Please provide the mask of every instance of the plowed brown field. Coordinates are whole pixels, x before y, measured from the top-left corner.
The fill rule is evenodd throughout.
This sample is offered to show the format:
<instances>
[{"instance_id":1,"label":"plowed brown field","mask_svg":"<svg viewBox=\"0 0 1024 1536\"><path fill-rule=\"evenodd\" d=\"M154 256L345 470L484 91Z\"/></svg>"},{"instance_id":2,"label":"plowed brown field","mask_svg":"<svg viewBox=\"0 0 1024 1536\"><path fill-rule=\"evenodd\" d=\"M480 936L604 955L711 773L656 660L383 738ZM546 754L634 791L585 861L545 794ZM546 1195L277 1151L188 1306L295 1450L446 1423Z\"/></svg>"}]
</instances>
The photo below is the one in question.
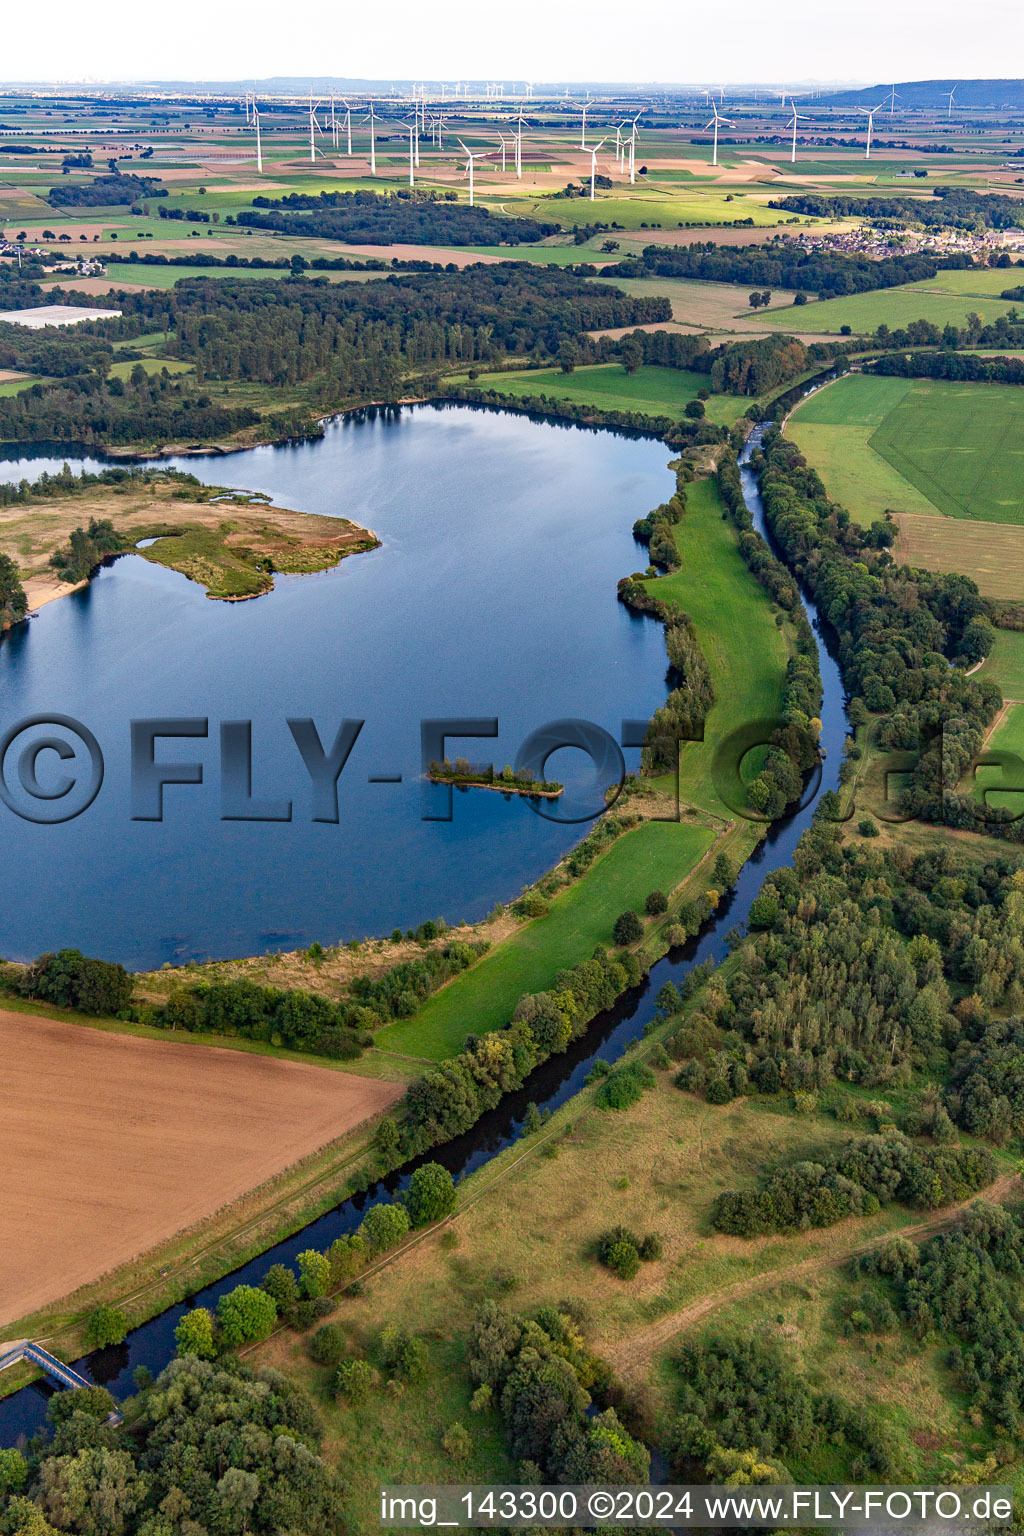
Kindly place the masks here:
<instances>
[{"instance_id":1,"label":"plowed brown field","mask_svg":"<svg viewBox=\"0 0 1024 1536\"><path fill-rule=\"evenodd\" d=\"M182 1042L143 1039L0 1009L0 1327L72 1291L201 1220L386 1107L403 1092L403 1086L309 1065Z\"/></svg>"}]
</instances>

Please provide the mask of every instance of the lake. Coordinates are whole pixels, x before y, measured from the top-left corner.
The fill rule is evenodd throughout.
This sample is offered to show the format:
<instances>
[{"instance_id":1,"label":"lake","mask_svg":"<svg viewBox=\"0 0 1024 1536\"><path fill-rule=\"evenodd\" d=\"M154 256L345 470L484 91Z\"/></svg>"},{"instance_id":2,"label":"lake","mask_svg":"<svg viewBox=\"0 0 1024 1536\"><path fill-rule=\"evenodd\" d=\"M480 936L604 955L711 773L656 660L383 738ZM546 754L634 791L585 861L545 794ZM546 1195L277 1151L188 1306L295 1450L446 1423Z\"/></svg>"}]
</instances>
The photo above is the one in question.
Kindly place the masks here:
<instances>
[{"instance_id":1,"label":"lake","mask_svg":"<svg viewBox=\"0 0 1024 1536\"><path fill-rule=\"evenodd\" d=\"M619 737L622 718L646 718L666 695L666 659L661 625L629 614L615 597L618 578L647 564L646 551L632 539L631 523L672 494L669 451L658 441L464 406L431 405L361 413L330 422L322 439L228 455L167 460L209 482L268 493L282 506L350 518L376 531L383 545L316 576L278 577L274 592L243 604L210 601L195 583L133 555L104 567L86 590L49 605L0 644L0 720L5 728L29 715L62 713L86 724L102 747L107 772L100 795L82 815L62 825L34 826L0 806L6 867L19 875L0 916L0 955L20 959L66 945L140 968L378 935L434 917L477 920L549 868L587 828L545 820L526 801L483 791L456 792L451 822L421 820L420 720L437 717L498 717L498 739L449 743L449 753L505 765L531 730L560 717L581 717ZM167 787L163 822L130 820L129 722L150 717L208 717L208 739L158 743L160 759L203 762L203 784ZM340 778L338 825L312 822L310 780L285 722L312 716L327 747L344 717L366 721ZM292 802L291 822L220 820L219 723L252 719L253 795ZM591 763L576 749L554 753L547 772L571 788L593 779ZM0 462L0 478L16 480L62 464L62 454ZM97 461L70 458L75 470Z\"/></svg>"}]
</instances>

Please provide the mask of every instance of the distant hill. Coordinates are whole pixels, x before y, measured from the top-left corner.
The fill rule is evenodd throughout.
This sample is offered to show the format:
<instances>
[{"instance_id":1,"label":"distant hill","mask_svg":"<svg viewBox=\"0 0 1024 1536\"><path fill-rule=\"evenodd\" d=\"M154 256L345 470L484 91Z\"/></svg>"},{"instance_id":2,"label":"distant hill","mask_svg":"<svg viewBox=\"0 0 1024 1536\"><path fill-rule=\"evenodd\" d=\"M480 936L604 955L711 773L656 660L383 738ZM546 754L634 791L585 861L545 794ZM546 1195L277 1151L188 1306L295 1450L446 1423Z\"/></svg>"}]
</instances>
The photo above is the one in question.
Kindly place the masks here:
<instances>
[{"instance_id":1,"label":"distant hill","mask_svg":"<svg viewBox=\"0 0 1024 1536\"><path fill-rule=\"evenodd\" d=\"M911 109L946 112L950 90L955 89L953 111L1005 110L1024 112L1024 79L958 80L952 78L944 80L910 81L896 84L898 111ZM889 104L892 86L891 82L856 90L847 90L815 98L814 107L871 107L879 103Z\"/></svg>"}]
</instances>

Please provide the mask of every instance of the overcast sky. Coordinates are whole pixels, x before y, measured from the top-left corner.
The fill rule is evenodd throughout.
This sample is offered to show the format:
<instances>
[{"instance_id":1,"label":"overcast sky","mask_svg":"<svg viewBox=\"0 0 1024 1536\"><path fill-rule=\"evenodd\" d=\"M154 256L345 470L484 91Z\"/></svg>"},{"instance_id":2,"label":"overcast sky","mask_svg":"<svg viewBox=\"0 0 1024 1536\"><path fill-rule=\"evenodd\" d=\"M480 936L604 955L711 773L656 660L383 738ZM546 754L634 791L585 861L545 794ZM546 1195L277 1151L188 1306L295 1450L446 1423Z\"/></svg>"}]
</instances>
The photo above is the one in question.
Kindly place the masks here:
<instances>
[{"instance_id":1,"label":"overcast sky","mask_svg":"<svg viewBox=\"0 0 1024 1536\"><path fill-rule=\"evenodd\" d=\"M64 0L33 6L10 0L0 30L0 80L240 79L316 73L365 78L552 80L723 83L731 81L882 81L929 78L1003 77L1024 70L1024 0L855 0L794 0L777 7L760 0L649 0L639 5L620 0L514 0L505 4L472 0L307 0L284 6L277 0L175 0L171 5L107 0L100 7Z\"/></svg>"}]
</instances>

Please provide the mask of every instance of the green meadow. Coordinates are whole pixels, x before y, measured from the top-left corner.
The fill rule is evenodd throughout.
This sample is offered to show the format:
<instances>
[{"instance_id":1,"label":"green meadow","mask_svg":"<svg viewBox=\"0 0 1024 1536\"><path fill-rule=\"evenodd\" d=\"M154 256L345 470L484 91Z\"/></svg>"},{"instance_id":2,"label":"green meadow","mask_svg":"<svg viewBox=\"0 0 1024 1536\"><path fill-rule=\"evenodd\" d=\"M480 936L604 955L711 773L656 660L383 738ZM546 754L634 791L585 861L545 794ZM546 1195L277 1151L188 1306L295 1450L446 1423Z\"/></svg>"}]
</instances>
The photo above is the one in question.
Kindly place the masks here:
<instances>
[{"instance_id":1,"label":"green meadow","mask_svg":"<svg viewBox=\"0 0 1024 1536\"><path fill-rule=\"evenodd\" d=\"M553 399L566 400L607 410L624 410L681 418L687 402L696 398L699 389L708 387L709 380L706 374L652 365L642 366L628 375L620 363L578 367L570 375L554 368L506 373L482 374L476 382L481 387L498 390L514 398L545 395ZM705 401L707 417L713 421L728 425L744 414L750 402L746 397L718 396Z\"/></svg>"},{"instance_id":2,"label":"green meadow","mask_svg":"<svg viewBox=\"0 0 1024 1536\"><path fill-rule=\"evenodd\" d=\"M802 333L840 334L843 325L848 325L854 334L872 335L882 323L894 331L916 320L925 319L940 327L950 323L964 327L969 313L978 313L985 323L993 322L1012 307L1012 302L950 287L948 279L959 274L948 273L932 280L809 303L801 309L799 327ZM780 316L762 313L760 318L768 324L787 327ZM1013 275L1004 271L1000 274L1003 288L1013 285Z\"/></svg>"},{"instance_id":3,"label":"green meadow","mask_svg":"<svg viewBox=\"0 0 1024 1536\"><path fill-rule=\"evenodd\" d=\"M711 845L715 834L709 828L692 824L648 821L619 838L578 880L553 898L548 915L535 919L493 948L480 962L435 994L413 1018L391 1024L376 1033L375 1043L385 1050L439 1060L457 1052L468 1033L482 1033L507 1023L520 997L548 986L558 970L584 960L596 946L611 947L614 921L626 908L642 909L647 893L657 888L668 892L681 882Z\"/></svg>"},{"instance_id":4,"label":"green meadow","mask_svg":"<svg viewBox=\"0 0 1024 1536\"><path fill-rule=\"evenodd\" d=\"M984 663L979 675L995 682L1005 698L1024 701L1024 632L998 629L993 649Z\"/></svg>"},{"instance_id":5,"label":"green meadow","mask_svg":"<svg viewBox=\"0 0 1024 1536\"><path fill-rule=\"evenodd\" d=\"M722 503L714 480L702 480L687 486L687 510L674 531L681 562L681 570L649 581L646 589L690 615L712 673L716 699L707 719L704 742L684 744L680 753L680 794L683 801L722 817L731 817L733 812L720 798L711 779L711 762L716 747L731 731L751 721L774 714L780 706L788 648L783 631L776 625L772 604L743 561L732 526L724 520Z\"/></svg>"}]
</instances>

